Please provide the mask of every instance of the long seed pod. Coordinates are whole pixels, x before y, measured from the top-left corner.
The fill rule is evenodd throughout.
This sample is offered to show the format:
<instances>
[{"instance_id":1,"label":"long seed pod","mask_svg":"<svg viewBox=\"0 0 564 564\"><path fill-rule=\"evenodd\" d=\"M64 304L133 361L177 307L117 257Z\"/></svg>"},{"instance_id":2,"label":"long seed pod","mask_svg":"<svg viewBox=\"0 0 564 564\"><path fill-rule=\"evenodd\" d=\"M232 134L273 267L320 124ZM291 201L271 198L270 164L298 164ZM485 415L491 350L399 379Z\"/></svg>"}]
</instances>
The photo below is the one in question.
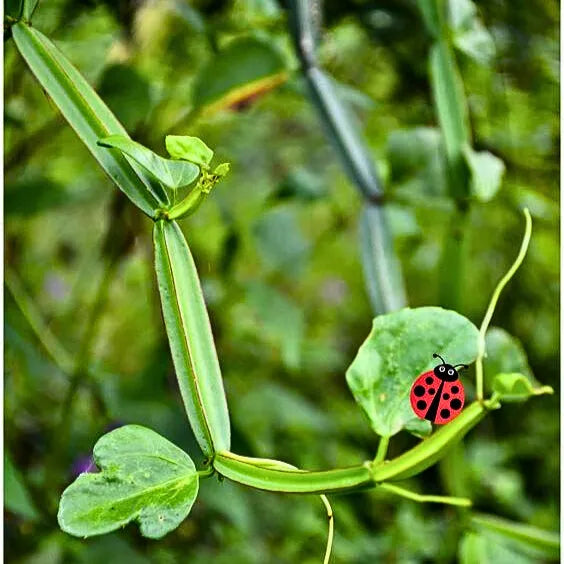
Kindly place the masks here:
<instances>
[{"instance_id":1,"label":"long seed pod","mask_svg":"<svg viewBox=\"0 0 564 564\"><path fill-rule=\"evenodd\" d=\"M176 373L186 412L198 443L206 456L212 457L217 450L228 450L230 446L230 426L227 404L210 324L195 264L183 234L175 222L160 220L155 223L154 230L155 264L163 314Z\"/></svg>"},{"instance_id":2,"label":"long seed pod","mask_svg":"<svg viewBox=\"0 0 564 564\"><path fill-rule=\"evenodd\" d=\"M108 175L136 206L149 216L154 217L156 209L168 203L168 198L163 190L142 167L133 162L128 162L127 158L118 152L108 150L97 145L99 139L114 134L128 135L125 129L80 73L44 34L21 22L12 27L12 34L17 47L32 72L72 128Z\"/></svg>"}]
</instances>

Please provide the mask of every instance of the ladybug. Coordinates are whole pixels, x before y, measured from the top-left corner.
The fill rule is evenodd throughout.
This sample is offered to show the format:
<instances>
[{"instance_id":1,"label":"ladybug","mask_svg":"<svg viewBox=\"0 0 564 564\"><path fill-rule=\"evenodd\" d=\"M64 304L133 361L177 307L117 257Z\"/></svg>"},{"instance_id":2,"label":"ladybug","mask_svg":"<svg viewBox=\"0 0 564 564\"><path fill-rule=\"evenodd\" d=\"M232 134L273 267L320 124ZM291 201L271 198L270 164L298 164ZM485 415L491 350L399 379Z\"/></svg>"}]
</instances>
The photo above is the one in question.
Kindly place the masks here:
<instances>
[{"instance_id":1,"label":"ladybug","mask_svg":"<svg viewBox=\"0 0 564 564\"><path fill-rule=\"evenodd\" d=\"M456 369L459 366L468 369L468 365L460 364L454 366L447 364L441 356L434 352L433 357L441 359L442 363L434 368L434 370L423 373L413 383L410 394L410 401L413 410L418 417L428 420L436 424L446 424L456 417L462 410L465 398L464 389Z\"/></svg>"}]
</instances>

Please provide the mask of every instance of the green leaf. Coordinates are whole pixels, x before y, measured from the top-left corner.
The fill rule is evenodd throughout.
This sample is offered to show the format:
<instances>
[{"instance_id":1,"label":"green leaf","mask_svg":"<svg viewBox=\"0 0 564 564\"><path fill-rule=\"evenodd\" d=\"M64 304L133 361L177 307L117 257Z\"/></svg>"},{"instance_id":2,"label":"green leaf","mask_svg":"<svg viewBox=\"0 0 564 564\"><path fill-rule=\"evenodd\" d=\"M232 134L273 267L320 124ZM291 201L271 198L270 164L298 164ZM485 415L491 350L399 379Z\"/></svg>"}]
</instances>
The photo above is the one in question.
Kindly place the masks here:
<instances>
[{"instance_id":1,"label":"green leaf","mask_svg":"<svg viewBox=\"0 0 564 564\"><path fill-rule=\"evenodd\" d=\"M503 176L505 172L505 165L503 161L488 151L476 152L468 146L463 149L463 154L471 173L471 191L481 202L486 202L492 199L501 187Z\"/></svg>"},{"instance_id":2,"label":"green leaf","mask_svg":"<svg viewBox=\"0 0 564 564\"><path fill-rule=\"evenodd\" d=\"M132 167L123 155L100 148L97 144L98 139L113 134L128 135L123 127L78 71L74 68L62 53L40 32L22 23L12 26L13 37L20 52L37 79L66 119L105 171L125 194L145 213L152 217L156 209L167 202L166 198L141 167Z\"/></svg>"},{"instance_id":3,"label":"green leaf","mask_svg":"<svg viewBox=\"0 0 564 564\"><path fill-rule=\"evenodd\" d=\"M417 3L427 30L432 37L435 38L440 34L442 23L442 18L439 9L440 4L434 0L418 0Z\"/></svg>"},{"instance_id":4,"label":"green leaf","mask_svg":"<svg viewBox=\"0 0 564 564\"><path fill-rule=\"evenodd\" d=\"M402 184L395 189L402 189L424 197L428 195L441 196L447 194L446 176L441 135L438 129L426 127L418 127L411 129L394 131L389 135L387 145L387 154L391 170L391 180L395 185Z\"/></svg>"},{"instance_id":5,"label":"green leaf","mask_svg":"<svg viewBox=\"0 0 564 564\"><path fill-rule=\"evenodd\" d=\"M417 417L410 406L409 395L413 381L423 372L433 369L436 363L432 353L437 353L453 364L463 363L470 364L477 356L478 330L470 321L455 312L436 307L424 307L414 309L406 308L398 312L380 316L374 319L372 330L346 373L347 382L356 400L367 416L374 431L381 436L392 436L404 428L421 435L430 432L430 423Z\"/></svg>"},{"instance_id":6,"label":"green leaf","mask_svg":"<svg viewBox=\"0 0 564 564\"><path fill-rule=\"evenodd\" d=\"M33 521L38 519L39 514L36 508L20 474L5 450L4 457L4 506L9 511L15 513L28 520Z\"/></svg>"},{"instance_id":7,"label":"green leaf","mask_svg":"<svg viewBox=\"0 0 564 564\"><path fill-rule=\"evenodd\" d=\"M495 45L492 37L485 27L478 16L475 4L470 0L449 0L448 4L449 22L452 33L452 38L454 46L462 52L478 63L486 65L491 63L495 55Z\"/></svg>"},{"instance_id":8,"label":"green leaf","mask_svg":"<svg viewBox=\"0 0 564 564\"><path fill-rule=\"evenodd\" d=\"M30 21L33 14L38 4L38 0L23 0L23 7L22 16L25 21Z\"/></svg>"},{"instance_id":9,"label":"green leaf","mask_svg":"<svg viewBox=\"0 0 564 564\"><path fill-rule=\"evenodd\" d=\"M560 552L560 537L558 533L544 530L537 527L520 523L514 522L494 516L483 514L476 514L471 517L471 523L472 527L515 549L524 551L538 557L543 557L549 559L558 559Z\"/></svg>"},{"instance_id":10,"label":"green leaf","mask_svg":"<svg viewBox=\"0 0 564 564\"><path fill-rule=\"evenodd\" d=\"M197 109L207 106L206 111L211 112L223 108L236 106L263 92L270 90L286 80L287 76L285 61L279 52L270 43L251 37L234 40L218 53L205 65L197 76L193 92L193 102Z\"/></svg>"},{"instance_id":11,"label":"green leaf","mask_svg":"<svg viewBox=\"0 0 564 564\"><path fill-rule=\"evenodd\" d=\"M501 401L510 402L519 402L524 401L533 395L554 394L553 389L549 386L534 387L525 375L518 373L501 373L494 378L493 385L493 391L498 394Z\"/></svg>"},{"instance_id":12,"label":"green leaf","mask_svg":"<svg viewBox=\"0 0 564 564\"><path fill-rule=\"evenodd\" d=\"M138 425L127 425L110 432L99 439L94 448L94 460L102 472L81 474L63 493L59 506L58 521L62 530L76 536L85 537L111 532L134 520L138 522L142 535L151 538L160 538L180 525L189 513L198 493L198 474L192 461L186 453L152 430Z\"/></svg>"},{"instance_id":13,"label":"green leaf","mask_svg":"<svg viewBox=\"0 0 564 564\"><path fill-rule=\"evenodd\" d=\"M219 177L225 177L229 172L231 167L230 163L221 163L214 169L213 174Z\"/></svg>"},{"instance_id":14,"label":"green leaf","mask_svg":"<svg viewBox=\"0 0 564 564\"><path fill-rule=\"evenodd\" d=\"M186 411L196 439L205 455L211 458L216 450L228 450L230 446L230 423L219 363L197 271L191 253L181 230L175 222L157 221L154 227L155 264L164 319L178 382Z\"/></svg>"},{"instance_id":15,"label":"green leaf","mask_svg":"<svg viewBox=\"0 0 564 564\"><path fill-rule=\"evenodd\" d=\"M491 327L486 333L486 349L487 355L484 359L484 365L486 389L492 392L492 386L494 378L497 374L504 373L520 373L527 377L534 387L541 385L534 377L532 371L528 363L527 356L523 347L519 340L500 327Z\"/></svg>"},{"instance_id":16,"label":"green leaf","mask_svg":"<svg viewBox=\"0 0 564 564\"><path fill-rule=\"evenodd\" d=\"M165 139L166 148L169 154L175 159L182 159L196 164L206 169L213 157L214 153L202 140L196 137L186 136L167 135Z\"/></svg>"},{"instance_id":17,"label":"green leaf","mask_svg":"<svg viewBox=\"0 0 564 564\"><path fill-rule=\"evenodd\" d=\"M98 145L104 147L117 149L132 159L153 175L156 179L164 185L172 189L176 189L191 183L199 176L199 168L195 165L188 162L166 159L156 154L151 150L123 135L112 135L99 139Z\"/></svg>"}]
</instances>

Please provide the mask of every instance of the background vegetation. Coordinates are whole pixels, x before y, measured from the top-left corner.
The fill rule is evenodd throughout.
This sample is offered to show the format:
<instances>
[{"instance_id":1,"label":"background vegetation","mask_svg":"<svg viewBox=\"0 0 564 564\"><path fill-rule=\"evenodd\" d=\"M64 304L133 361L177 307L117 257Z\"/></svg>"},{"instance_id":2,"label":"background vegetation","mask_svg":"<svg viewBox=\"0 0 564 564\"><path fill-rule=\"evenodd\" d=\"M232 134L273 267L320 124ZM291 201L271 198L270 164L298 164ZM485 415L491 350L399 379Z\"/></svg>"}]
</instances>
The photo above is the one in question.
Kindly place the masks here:
<instances>
[{"instance_id":1,"label":"background vegetation","mask_svg":"<svg viewBox=\"0 0 564 564\"><path fill-rule=\"evenodd\" d=\"M40 4L33 25L51 37L94 86L135 139L164 155L163 138L168 133L197 135L215 150L219 160L232 162L232 172L196 215L182 222L202 278L220 358L233 424L233 451L243 454L278 458L306 468L333 468L373 457L377 442L346 386L344 374L371 327L373 312L364 283L358 229L362 199L353 189L327 139L299 71L284 6L268 0L120 2L53 0ZM111 184L41 90L9 39L5 44L5 360L6 532L7 562L27 562L320 562L326 535L326 522L318 497L282 496L206 481L188 521L159 543L142 538L136 528L82 542L59 531L55 517L60 493L87 462L93 443L107 429L127 422L151 427L201 460L180 401L160 312L152 263L151 224ZM427 54L432 43L414 1L325 1L319 60L358 119L386 190L386 210L403 271L409 305L452 305L478 325L494 285L515 256L522 232L521 206L530 207L535 228L527 260L500 300L493 323L519 338L521 345L494 331L497 347L510 347L543 384L554 386L556 395L509 406L488 417L446 460L412 481L419 490L472 497L477 509L551 530L558 529L559 259L558 4L550 1L476 2L496 52L481 62L459 50L457 57L468 102L475 149L491 151L506 163L503 185L490 201L473 203L464 231L464 267L456 304L445 304L442 250L456 208L447 191L440 138L428 77ZM376 491L331 499L336 516L335 562L447 562L457 560L462 519L455 508L417 504ZM535 560L490 541L496 552L495 562ZM390 442L391 457L415 443L416 438L401 433ZM464 379L469 397L475 396L470 378Z\"/></svg>"}]
</instances>

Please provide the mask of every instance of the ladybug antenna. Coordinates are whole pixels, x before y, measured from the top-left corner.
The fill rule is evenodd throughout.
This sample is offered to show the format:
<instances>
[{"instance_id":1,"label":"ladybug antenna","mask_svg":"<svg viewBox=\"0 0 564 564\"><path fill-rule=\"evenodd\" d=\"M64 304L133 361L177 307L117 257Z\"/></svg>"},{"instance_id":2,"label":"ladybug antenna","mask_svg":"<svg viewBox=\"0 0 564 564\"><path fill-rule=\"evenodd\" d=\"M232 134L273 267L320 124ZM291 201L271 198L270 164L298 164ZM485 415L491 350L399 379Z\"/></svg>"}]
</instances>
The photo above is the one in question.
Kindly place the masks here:
<instances>
[{"instance_id":1,"label":"ladybug antenna","mask_svg":"<svg viewBox=\"0 0 564 564\"><path fill-rule=\"evenodd\" d=\"M468 365L464 364L458 364L454 366L455 369L459 366L463 367L463 369L468 369Z\"/></svg>"},{"instance_id":2,"label":"ladybug antenna","mask_svg":"<svg viewBox=\"0 0 564 564\"><path fill-rule=\"evenodd\" d=\"M446 363L442 357L436 353L433 353L433 358L440 358L443 363L443 364L447 364Z\"/></svg>"}]
</instances>

